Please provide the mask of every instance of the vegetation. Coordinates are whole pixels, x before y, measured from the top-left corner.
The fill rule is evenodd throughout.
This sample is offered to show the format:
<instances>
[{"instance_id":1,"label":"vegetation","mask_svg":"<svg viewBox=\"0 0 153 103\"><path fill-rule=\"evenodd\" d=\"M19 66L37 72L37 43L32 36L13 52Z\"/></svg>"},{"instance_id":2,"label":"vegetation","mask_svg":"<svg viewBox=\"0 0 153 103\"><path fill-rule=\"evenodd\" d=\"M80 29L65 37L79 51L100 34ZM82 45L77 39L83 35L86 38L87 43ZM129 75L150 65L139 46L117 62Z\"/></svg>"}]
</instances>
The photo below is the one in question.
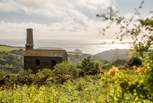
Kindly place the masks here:
<instances>
[{"instance_id":1,"label":"vegetation","mask_svg":"<svg viewBox=\"0 0 153 103\"><path fill-rule=\"evenodd\" d=\"M104 69L103 73L99 72L94 73L96 74L89 74L94 70L99 71L99 67L96 61L93 61L90 57L83 59L81 63L77 64L67 63L69 62L62 63L55 66L54 70L46 69L41 70L35 74L30 71L21 71L17 73L9 73L4 71L0 73L0 101L3 103L36 103L34 102L43 103L55 103L53 102L62 103L81 102L85 103L88 102L95 103L93 102L104 103L122 103L126 102L133 103L133 102L138 103L138 102L151 103L153 98L152 85L152 63L153 57L152 53L148 53L148 58L143 61L145 65L140 66L133 69L128 68L120 70L119 68L112 66L109 71ZM83 76L79 74L83 72L81 71L85 72Z\"/></svg>"},{"instance_id":2,"label":"vegetation","mask_svg":"<svg viewBox=\"0 0 153 103\"><path fill-rule=\"evenodd\" d=\"M61 84L60 82L57 82L52 71L47 69L42 70L35 74L30 73L30 71L19 74L8 74L11 76L9 76L5 74L3 77L3 82L1 79L0 83L5 82L4 83L1 87L0 94L0 98L1 102L8 103L15 103L13 102L22 103L24 102L29 103L36 103L34 102L43 103L51 103L56 102L61 103L82 102L87 103L85 102L90 102L107 103L105 102L115 103L130 102L130 103L143 101L147 103L152 102L152 98L152 94L151 89L146 89L145 84L144 80L145 76L142 72L135 72L135 70L120 70L116 67L112 67L109 71L105 71L104 74L98 74L93 76L89 75L82 77L73 78L69 77L66 81Z\"/></svg>"},{"instance_id":3,"label":"vegetation","mask_svg":"<svg viewBox=\"0 0 153 103\"><path fill-rule=\"evenodd\" d=\"M15 47L4 45L0 45L0 52L10 52L14 50L19 50L21 48Z\"/></svg>"},{"instance_id":4,"label":"vegetation","mask_svg":"<svg viewBox=\"0 0 153 103\"><path fill-rule=\"evenodd\" d=\"M79 77L79 71L80 73L79 69L75 66L76 65L71 63L65 62L62 63L57 65L56 65L54 70L53 71L53 78L56 83L63 83L68 80L72 80L78 77Z\"/></svg>"},{"instance_id":5,"label":"vegetation","mask_svg":"<svg viewBox=\"0 0 153 103\"><path fill-rule=\"evenodd\" d=\"M94 75L98 73L99 73L99 64L91 60L91 57L87 57L88 58L84 58L82 61L80 65L78 65L78 68L82 69L81 70L82 75Z\"/></svg>"},{"instance_id":6,"label":"vegetation","mask_svg":"<svg viewBox=\"0 0 153 103\"><path fill-rule=\"evenodd\" d=\"M21 49L17 50L13 50L8 52L9 51L3 52L5 51L1 52L0 53L0 70L7 71L8 72L12 71L10 72L18 72L23 69L23 57L24 51Z\"/></svg>"}]
</instances>

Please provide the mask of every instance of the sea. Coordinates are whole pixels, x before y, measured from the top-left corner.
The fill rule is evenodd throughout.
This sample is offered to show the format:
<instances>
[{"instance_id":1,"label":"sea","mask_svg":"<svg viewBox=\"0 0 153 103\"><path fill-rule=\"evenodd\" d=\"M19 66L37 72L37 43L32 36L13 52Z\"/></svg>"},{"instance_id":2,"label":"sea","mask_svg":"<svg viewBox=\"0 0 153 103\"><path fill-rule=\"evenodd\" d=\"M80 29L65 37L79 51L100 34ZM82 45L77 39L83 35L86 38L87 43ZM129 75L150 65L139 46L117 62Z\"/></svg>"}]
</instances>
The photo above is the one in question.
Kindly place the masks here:
<instances>
[{"instance_id":1,"label":"sea","mask_svg":"<svg viewBox=\"0 0 153 103\"><path fill-rule=\"evenodd\" d=\"M127 49L131 48L131 42L125 41L120 42L122 41L107 40L89 40L91 41L85 40L86 41L80 40L55 40L41 39L43 40L38 39L40 40L35 40L34 43L34 48L50 48L54 47L57 48L62 48L67 50L68 51L73 51L78 50L78 49L84 53L93 54L102 53L100 52L106 51L112 49ZM23 39L0 39L0 44L9 45L11 46L24 47L26 43L27 42Z\"/></svg>"}]
</instances>

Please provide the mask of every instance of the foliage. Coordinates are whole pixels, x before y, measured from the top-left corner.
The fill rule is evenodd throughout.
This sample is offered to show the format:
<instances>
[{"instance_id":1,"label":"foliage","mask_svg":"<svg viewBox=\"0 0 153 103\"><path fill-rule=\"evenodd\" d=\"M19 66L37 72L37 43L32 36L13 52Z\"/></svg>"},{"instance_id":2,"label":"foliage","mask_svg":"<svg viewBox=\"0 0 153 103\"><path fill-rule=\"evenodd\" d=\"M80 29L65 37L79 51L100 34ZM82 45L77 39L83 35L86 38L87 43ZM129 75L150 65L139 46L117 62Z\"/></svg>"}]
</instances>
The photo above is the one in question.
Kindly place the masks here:
<instances>
[{"instance_id":1,"label":"foliage","mask_svg":"<svg viewBox=\"0 0 153 103\"><path fill-rule=\"evenodd\" d=\"M153 81L153 63L152 59L153 55L152 50L151 51L153 44L153 19L152 17L144 19L138 20L134 19L141 14L140 11L143 8L144 0L140 3L139 7L135 8L135 11L131 18L129 20L128 18L117 15L117 11L116 13L112 8L109 8L110 14L108 17L107 14L98 15L98 17L102 17L109 22L110 22L111 25L109 25L105 28L103 30L104 33L103 33L105 36L106 29L110 29L112 24L115 24L119 26L120 27L120 31L118 33L114 33L118 35L118 37L116 37L122 41L124 36L125 37L129 36L132 38L133 42L133 50L135 54L133 55L137 57L135 58L134 58L130 64L131 65L135 65L135 68L139 68L137 67L138 65L136 64L143 64L141 68L143 68L144 73L137 73L133 75L127 75L127 73L123 72L118 72L113 75L113 78L111 75L111 79L107 79L107 83L108 81L111 82L107 85L108 89L109 87L113 89L111 89L114 93L115 94L111 95L113 97L107 100L112 100L109 102L117 102L122 103L129 102L140 103L138 102L147 103L152 103L153 101L153 87L152 89ZM113 85L113 87L110 86Z\"/></svg>"},{"instance_id":2,"label":"foliage","mask_svg":"<svg viewBox=\"0 0 153 103\"><path fill-rule=\"evenodd\" d=\"M84 83L82 84L81 84L83 89L81 90L82 91L78 90L78 84L77 86L75 82L68 81L64 84L61 86L55 86L53 85L49 87L41 86L42 87L37 87L33 85L29 86L18 86L18 87L11 90L10 89L0 90L0 101L4 103L37 103L55 103L53 102L60 103L69 103L82 102L86 103L87 102L95 101L99 102L103 100L100 99L100 91L97 91L97 88L101 89L98 87L98 83L93 82L95 81L94 78L86 77L84 80L83 78L77 81L80 83ZM96 95L97 97L98 95L99 99L96 100ZM96 93L95 93L96 91L98 92ZM90 83L89 81L90 79ZM94 90L95 92L93 92Z\"/></svg>"},{"instance_id":3,"label":"foliage","mask_svg":"<svg viewBox=\"0 0 153 103\"><path fill-rule=\"evenodd\" d=\"M79 78L71 80L70 79L65 82L61 85L55 84L56 83L51 83L51 85L45 84L38 86L37 84L40 82L35 82L36 84L25 85L21 85L17 84L18 85L13 85L12 88L4 88L0 89L0 101L4 103L15 103L13 102L22 103L36 103L34 102L43 103L52 103L56 102L61 103L74 103L81 102L85 103L89 102L94 103L92 102L103 103L120 103L127 102L131 103L136 102L143 101L148 103L149 101L144 96L145 94L149 95L147 89L146 92L143 83L143 75L139 74L134 73L136 72L130 71L120 71L118 68L114 67L111 69L109 69L115 73L113 75L108 72L105 72L104 75L88 76L86 76ZM29 70L29 72L24 73L27 74L31 74L28 76L32 77L32 75ZM43 73L39 73L35 75L35 76L39 74L47 74L43 72L45 71L39 71ZM44 72L48 71L50 70L44 70L46 71Z\"/></svg>"},{"instance_id":4,"label":"foliage","mask_svg":"<svg viewBox=\"0 0 153 103\"><path fill-rule=\"evenodd\" d=\"M112 65L120 67L126 64L127 62L127 60L124 60L118 59L112 63Z\"/></svg>"},{"instance_id":5,"label":"foliage","mask_svg":"<svg viewBox=\"0 0 153 103\"><path fill-rule=\"evenodd\" d=\"M152 92L153 93L153 86L152 88L153 82L153 52L151 52L150 54L149 52L149 57L147 61L146 68L146 70L145 81L148 87L149 90L150 88L150 92ZM153 95L153 94L152 94L152 95Z\"/></svg>"},{"instance_id":6,"label":"foliage","mask_svg":"<svg viewBox=\"0 0 153 103\"><path fill-rule=\"evenodd\" d=\"M6 52L0 52L0 69L4 71L11 72L20 72L18 71L22 70L23 66L23 56L22 56L24 52L23 50L12 50L14 51Z\"/></svg>"},{"instance_id":7,"label":"foliage","mask_svg":"<svg viewBox=\"0 0 153 103\"><path fill-rule=\"evenodd\" d=\"M84 75L89 74L90 76L90 74L94 75L98 73L99 73L99 63L95 62L91 60L91 57L86 57L88 58L84 58L81 63L82 64L78 65L78 68L80 68Z\"/></svg>"},{"instance_id":8,"label":"foliage","mask_svg":"<svg viewBox=\"0 0 153 103\"><path fill-rule=\"evenodd\" d=\"M138 57L137 56L130 58L130 60L128 61L128 65L129 67L136 66L142 66L142 60Z\"/></svg>"},{"instance_id":9,"label":"foliage","mask_svg":"<svg viewBox=\"0 0 153 103\"><path fill-rule=\"evenodd\" d=\"M119 70L117 67L113 66L112 67L108 72L109 77L110 76L113 76L120 71Z\"/></svg>"},{"instance_id":10,"label":"foliage","mask_svg":"<svg viewBox=\"0 0 153 103\"><path fill-rule=\"evenodd\" d=\"M74 79L78 77L79 75L79 71L80 73L79 69L75 66L77 65L68 62L64 62L56 65L54 70L53 71L53 80L58 83L64 83L66 81L70 79Z\"/></svg>"},{"instance_id":11,"label":"foliage","mask_svg":"<svg viewBox=\"0 0 153 103\"><path fill-rule=\"evenodd\" d=\"M120 70L116 67L113 66L109 71L105 71L104 74L94 75L95 76L87 75L79 78L78 75L75 74L78 69L76 66L70 63L60 63L62 64L58 64L55 70L46 69L42 70L35 74L32 74L31 71L25 71L21 72L18 74L6 74L0 78L0 84L3 83L5 84L1 85L0 86L0 101L3 101L3 103L14 103L12 102L22 103L26 102L27 103L32 103L36 102L41 103L48 103L56 102L63 103L81 102L85 103L89 102L108 103L108 102L113 103L122 103L127 102L131 103L136 102L144 102L151 103L153 95L152 94L152 84L148 84L150 83L152 78L148 79L144 73L138 73L134 71L136 70ZM60 78L55 78L60 75ZM61 79L65 80L64 83ZM145 81L150 80L148 83ZM59 70L63 70L62 72ZM76 68L76 70L73 69ZM61 83L62 82L62 84L58 84Z\"/></svg>"},{"instance_id":12,"label":"foliage","mask_svg":"<svg viewBox=\"0 0 153 103\"><path fill-rule=\"evenodd\" d=\"M141 19L139 20L142 25L145 26L153 27L153 18L149 19L150 18L147 18L144 20Z\"/></svg>"},{"instance_id":13,"label":"foliage","mask_svg":"<svg viewBox=\"0 0 153 103\"><path fill-rule=\"evenodd\" d=\"M20 48L8 46L4 45L0 45L0 52L10 52L16 50L20 50Z\"/></svg>"}]
</instances>

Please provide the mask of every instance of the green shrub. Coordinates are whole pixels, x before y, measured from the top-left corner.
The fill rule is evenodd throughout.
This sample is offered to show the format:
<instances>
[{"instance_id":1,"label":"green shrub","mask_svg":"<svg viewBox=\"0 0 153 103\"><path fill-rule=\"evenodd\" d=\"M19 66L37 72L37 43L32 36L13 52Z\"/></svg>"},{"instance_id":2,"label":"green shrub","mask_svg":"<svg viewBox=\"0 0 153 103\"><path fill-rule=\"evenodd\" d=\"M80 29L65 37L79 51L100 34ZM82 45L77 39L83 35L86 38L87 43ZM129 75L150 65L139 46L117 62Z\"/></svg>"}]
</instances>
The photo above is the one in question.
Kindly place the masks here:
<instances>
[{"instance_id":1,"label":"green shrub","mask_svg":"<svg viewBox=\"0 0 153 103\"><path fill-rule=\"evenodd\" d=\"M141 66L142 64L142 59L141 61L140 57L136 56L134 57L132 57L128 62L128 66L132 67L133 66Z\"/></svg>"},{"instance_id":2,"label":"green shrub","mask_svg":"<svg viewBox=\"0 0 153 103\"><path fill-rule=\"evenodd\" d=\"M44 85L48 85L52 84L53 80L53 71L50 69L46 69L48 68L44 69L43 69L36 73L35 77L34 78L35 83L34 81L34 83L39 86Z\"/></svg>"},{"instance_id":3,"label":"green shrub","mask_svg":"<svg viewBox=\"0 0 153 103\"><path fill-rule=\"evenodd\" d=\"M5 71L9 71L14 73L18 73L21 69L22 71L23 65L23 57L24 51L22 50L13 50L15 51L4 52L0 52L0 64L1 68L0 69Z\"/></svg>"},{"instance_id":4,"label":"green shrub","mask_svg":"<svg viewBox=\"0 0 153 103\"><path fill-rule=\"evenodd\" d=\"M86 57L88 58L84 58L81 63L81 64L78 65L78 68L80 68L82 73L86 75L86 74L89 75L87 74L91 75L94 75L98 73L99 71L99 63L95 62L91 60L91 57Z\"/></svg>"},{"instance_id":5,"label":"green shrub","mask_svg":"<svg viewBox=\"0 0 153 103\"><path fill-rule=\"evenodd\" d=\"M104 64L103 67L104 70L108 70L112 67L111 63L106 63L108 64Z\"/></svg>"},{"instance_id":6,"label":"green shrub","mask_svg":"<svg viewBox=\"0 0 153 103\"><path fill-rule=\"evenodd\" d=\"M37 76L41 78L47 76L47 75L51 77L53 76L53 71L50 69L45 68L41 70L36 73L36 77Z\"/></svg>"},{"instance_id":7,"label":"green shrub","mask_svg":"<svg viewBox=\"0 0 153 103\"><path fill-rule=\"evenodd\" d=\"M0 78L2 78L6 76L7 74L7 72L0 70Z\"/></svg>"},{"instance_id":8,"label":"green shrub","mask_svg":"<svg viewBox=\"0 0 153 103\"><path fill-rule=\"evenodd\" d=\"M54 82L59 83L63 83L68 80L70 79L74 79L78 77L79 75L79 69L75 66L77 65L68 62L64 62L56 65L54 70L53 71L53 78Z\"/></svg>"},{"instance_id":9,"label":"green shrub","mask_svg":"<svg viewBox=\"0 0 153 103\"><path fill-rule=\"evenodd\" d=\"M153 52L152 52L149 54L149 57L146 65L146 75L145 75L145 83L147 84L148 89L150 90L150 92L152 93L152 96L153 96L153 87L152 86L153 86ZM153 97L152 98L153 98Z\"/></svg>"}]
</instances>

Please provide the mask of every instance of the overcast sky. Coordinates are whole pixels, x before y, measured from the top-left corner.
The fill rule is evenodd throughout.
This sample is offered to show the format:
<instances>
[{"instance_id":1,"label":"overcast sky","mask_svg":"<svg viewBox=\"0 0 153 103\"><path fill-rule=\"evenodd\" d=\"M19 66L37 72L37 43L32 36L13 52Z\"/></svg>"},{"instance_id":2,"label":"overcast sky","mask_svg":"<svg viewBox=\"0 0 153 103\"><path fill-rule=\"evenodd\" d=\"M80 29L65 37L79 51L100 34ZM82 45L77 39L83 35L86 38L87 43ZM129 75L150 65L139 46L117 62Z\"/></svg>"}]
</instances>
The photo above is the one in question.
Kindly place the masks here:
<instances>
[{"instance_id":1,"label":"overcast sky","mask_svg":"<svg viewBox=\"0 0 153 103\"><path fill-rule=\"evenodd\" d=\"M105 37L101 37L99 33L99 29L105 25L105 23L97 18L96 19L96 14L100 12L104 9L111 6L117 10L119 10L121 15L123 15L127 16L131 15L134 10L134 8L138 7L141 1L142 0L0 0L0 39L25 39L26 36L25 33L26 28L33 28L34 30L34 37L37 39L56 39L61 40L59 39L70 40L94 40L113 39L113 38L112 34L113 30ZM145 2L143 10L143 15L149 15L149 11L153 11L153 0L145 0Z\"/></svg>"}]
</instances>

